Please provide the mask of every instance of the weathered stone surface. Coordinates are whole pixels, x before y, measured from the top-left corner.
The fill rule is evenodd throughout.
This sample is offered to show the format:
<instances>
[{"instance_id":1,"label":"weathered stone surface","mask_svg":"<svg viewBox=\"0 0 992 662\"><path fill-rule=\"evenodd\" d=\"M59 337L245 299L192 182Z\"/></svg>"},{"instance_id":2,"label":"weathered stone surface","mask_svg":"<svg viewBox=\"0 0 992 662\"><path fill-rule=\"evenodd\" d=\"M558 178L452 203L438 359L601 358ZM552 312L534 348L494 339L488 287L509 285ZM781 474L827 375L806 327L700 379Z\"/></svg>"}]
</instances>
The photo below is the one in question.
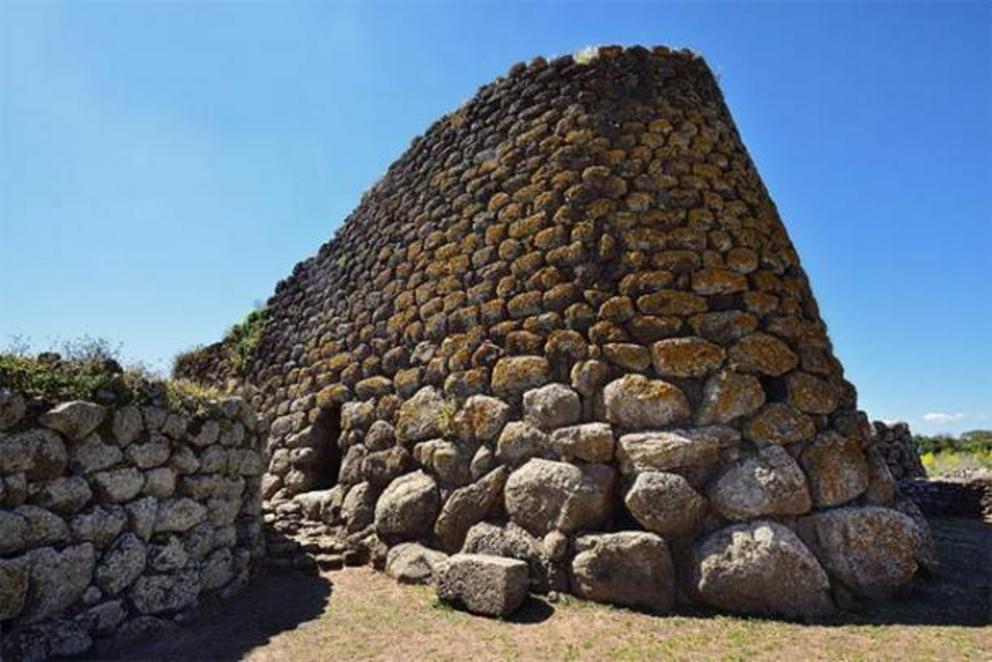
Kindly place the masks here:
<instances>
[{"instance_id":1,"label":"weathered stone surface","mask_svg":"<svg viewBox=\"0 0 992 662\"><path fill-rule=\"evenodd\" d=\"M760 520L721 529L709 535L694 549L691 562L691 591L700 602L719 609L748 614L771 614L789 617L813 617L828 614L833 610L827 574L812 553L792 531L776 522Z\"/></svg>"},{"instance_id":2,"label":"weathered stone surface","mask_svg":"<svg viewBox=\"0 0 992 662\"><path fill-rule=\"evenodd\" d=\"M868 487L869 475L867 462L856 439L833 433L826 433L817 436L814 442L807 447L800 456L800 462L808 477L811 493L815 504L820 507L833 506L845 503L859 497Z\"/></svg>"},{"instance_id":3,"label":"weathered stone surface","mask_svg":"<svg viewBox=\"0 0 992 662\"><path fill-rule=\"evenodd\" d=\"M70 467L74 471L82 473L91 473L111 467L121 461L123 457L123 453L117 446L104 443L101 437L96 434L91 434L84 439L74 444L71 451Z\"/></svg>"},{"instance_id":4,"label":"weathered stone surface","mask_svg":"<svg viewBox=\"0 0 992 662\"><path fill-rule=\"evenodd\" d=\"M453 552L461 548L468 530L477 523L483 520L499 508L504 487L509 471L504 467L498 467L473 484L454 490L444 504L434 526L434 531L443 549Z\"/></svg>"},{"instance_id":5,"label":"weathered stone surface","mask_svg":"<svg viewBox=\"0 0 992 662\"><path fill-rule=\"evenodd\" d=\"M176 482L176 475L173 469L166 467L159 467L145 472L145 481L143 489L144 493L158 498L162 498L170 496L175 492Z\"/></svg>"},{"instance_id":6,"label":"weathered stone surface","mask_svg":"<svg viewBox=\"0 0 992 662\"><path fill-rule=\"evenodd\" d=\"M516 356L500 358L493 369L491 381L491 387L494 394L501 398L511 399L519 396L526 391L543 385L550 381L550 366L545 358L538 356Z\"/></svg>"},{"instance_id":7,"label":"weathered stone surface","mask_svg":"<svg viewBox=\"0 0 992 662\"><path fill-rule=\"evenodd\" d=\"M755 377L725 370L708 379L704 388L703 401L697 415L697 423L701 425L722 424L730 423L739 418L752 415L765 403L765 395L760 383Z\"/></svg>"},{"instance_id":8,"label":"weathered stone surface","mask_svg":"<svg viewBox=\"0 0 992 662\"><path fill-rule=\"evenodd\" d=\"M613 459L615 443L612 427L606 423L586 423L556 430L551 437L551 444L560 458L567 461L578 460L593 463L606 463Z\"/></svg>"},{"instance_id":9,"label":"weathered stone surface","mask_svg":"<svg viewBox=\"0 0 992 662\"><path fill-rule=\"evenodd\" d=\"M687 337L662 340L653 344L651 348L652 361L656 372L663 377L702 377L718 369L724 361L724 350L717 345L698 337Z\"/></svg>"},{"instance_id":10,"label":"weathered stone surface","mask_svg":"<svg viewBox=\"0 0 992 662\"><path fill-rule=\"evenodd\" d=\"M64 444L58 434L49 430L39 429L31 429L26 431L6 437L0 437L0 472L7 474L24 472L28 480L43 480L49 478L56 478L62 475L68 462L68 455Z\"/></svg>"},{"instance_id":11,"label":"weathered stone surface","mask_svg":"<svg viewBox=\"0 0 992 662\"><path fill-rule=\"evenodd\" d=\"M153 531L157 512L157 502L155 498L151 497L144 498L135 500L126 504L125 509L127 514L128 524L129 528L142 540L146 542L150 539Z\"/></svg>"},{"instance_id":12,"label":"weathered stone surface","mask_svg":"<svg viewBox=\"0 0 992 662\"><path fill-rule=\"evenodd\" d=\"M436 581L438 598L464 608L473 613L489 616L507 616L516 611L527 597L528 587L528 571L526 563L518 560L501 557L472 554L455 554L439 567Z\"/></svg>"},{"instance_id":13,"label":"weathered stone surface","mask_svg":"<svg viewBox=\"0 0 992 662\"><path fill-rule=\"evenodd\" d=\"M635 520L648 530L669 539L689 536L696 531L706 511L706 500L699 493L695 491L684 477L678 474L658 471L646 471L638 475L625 495L624 502L628 510Z\"/></svg>"},{"instance_id":14,"label":"weathered stone surface","mask_svg":"<svg viewBox=\"0 0 992 662\"><path fill-rule=\"evenodd\" d=\"M732 520L747 520L765 516L794 516L804 514L810 510L812 503L804 474L793 458L781 446L773 445L761 449L757 454L738 461L721 474L711 486L708 493L712 505L721 515Z\"/></svg>"},{"instance_id":15,"label":"weathered stone surface","mask_svg":"<svg viewBox=\"0 0 992 662\"><path fill-rule=\"evenodd\" d=\"M150 440L144 443L133 443L126 448L126 454L131 463L142 470L160 466L169 459L171 453L169 441L164 435L153 434Z\"/></svg>"},{"instance_id":16,"label":"weathered stone surface","mask_svg":"<svg viewBox=\"0 0 992 662\"><path fill-rule=\"evenodd\" d=\"M547 560L544 554L542 540L532 535L518 525L510 522L504 525L497 525L487 522L481 522L471 527L468 532L461 550L463 553L480 554L513 558L526 562L530 572L531 585L538 590L547 590Z\"/></svg>"},{"instance_id":17,"label":"weathered stone surface","mask_svg":"<svg viewBox=\"0 0 992 662\"><path fill-rule=\"evenodd\" d=\"M129 597L138 611L143 614L154 614L179 610L195 601L201 589L201 579L198 571L190 569L170 574L140 576L128 592Z\"/></svg>"},{"instance_id":18,"label":"weathered stone surface","mask_svg":"<svg viewBox=\"0 0 992 662\"><path fill-rule=\"evenodd\" d=\"M67 542L70 538L69 529L61 518L46 509L32 505L22 505L13 510L12 515L23 519L25 526L23 536L20 540L14 541L15 545L19 542L19 548L24 549Z\"/></svg>"},{"instance_id":19,"label":"weathered stone surface","mask_svg":"<svg viewBox=\"0 0 992 662\"><path fill-rule=\"evenodd\" d=\"M28 556L22 556L11 559L0 559L0 622L11 619L19 615L25 604L27 599L30 569Z\"/></svg>"},{"instance_id":20,"label":"weathered stone surface","mask_svg":"<svg viewBox=\"0 0 992 662\"><path fill-rule=\"evenodd\" d=\"M122 600L113 600L96 605L75 618L91 635L100 636L108 635L123 622L127 615L126 609Z\"/></svg>"},{"instance_id":21,"label":"weathered stone surface","mask_svg":"<svg viewBox=\"0 0 992 662\"><path fill-rule=\"evenodd\" d=\"M440 508L440 500L436 484L433 478L421 471L398 477L388 485L376 504L374 521L376 533L386 539L412 540L416 539L431 529Z\"/></svg>"},{"instance_id":22,"label":"weathered stone surface","mask_svg":"<svg viewBox=\"0 0 992 662\"><path fill-rule=\"evenodd\" d=\"M12 428L23 418L26 410L26 402L22 394L3 389L0 389L0 431L6 430Z\"/></svg>"},{"instance_id":23,"label":"weathered stone surface","mask_svg":"<svg viewBox=\"0 0 992 662\"><path fill-rule=\"evenodd\" d=\"M162 500L158 504L154 528L155 533L166 532L185 532L206 518L207 512L206 507L191 498L179 497Z\"/></svg>"},{"instance_id":24,"label":"weathered stone surface","mask_svg":"<svg viewBox=\"0 0 992 662\"><path fill-rule=\"evenodd\" d=\"M72 517L71 526L74 537L78 540L90 541L99 549L103 549L110 545L126 525L126 511L119 505L99 505Z\"/></svg>"},{"instance_id":25,"label":"weathered stone surface","mask_svg":"<svg viewBox=\"0 0 992 662\"><path fill-rule=\"evenodd\" d=\"M689 320L689 324L697 335L721 345L727 345L755 331L758 324L757 319L754 315L740 311L721 311L693 315Z\"/></svg>"},{"instance_id":26,"label":"weathered stone surface","mask_svg":"<svg viewBox=\"0 0 992 662\"><path fill-rule=\"evenodd\" d=\"M633 433L621 436L618 442L616 455L624 474L632 474L643 471L663 471L690 466L703 466L716 463L719 459L720 442L718 436L711 434L700 434L696 431L674 430L668 431Z\"/></svg>"},{"instance_id":27,"label":"weathered stone surface","mask_svg":"<svg viewBox=\"0 0 992 662\"><path fill-rule=\"evenodd\" d=\"M509 418L510 406L499 399L483 395L475 395L468 398L454 418L454 427L459 439L466 443L482 443L494 440L501 431Z\"/></svg>"},{"instance_id":28,"label":"weathered stone surface","mask_svg":"<svg viewBox=\"0 0 992 662\"><path fill-rule=\"evenodd\" d=\"M786 376L789 401L792 405L801 411L812 414L830 414L836 409L838 402L836 392L831 384L825 380L803 372L796 371Z\"/></svg>"},{"instance_id":29,"label":"weathered stone surface","mask_svg":"<svg viewBox=\"0 0 992 662\"><path fill-rule=\"evenodd\" d=\"M27 623L36 623L50 616L59 614L80 599L91 581L95 560L95 553L93 545L86 543L59 551L46 547L33 550L26 555L30 566L30 589L27 603L20 618Z\"/></svg>"},{"instance_id":30,"label":"weathered stone surface","mask_svg":"<svg viewBox=\"0 0 992 662\"><path fill-rule=\"evenodd\" d=\"M128 502L140 493L144 485L145 476L133 466L119 469L96 473L92 479L96 487L97 493L100 497L114 503L121 503Z\"/></svg>"},{"instance_id":31,"label":"weathered stone surface","mask_svg":"<svg viewBox=\"0 0 992 662\"><path fill-rule=\"evenodd\" d=\"M735 369L742 372L750 372L773 376L780 376L788 372L797 366L799 362L799 358L786 343L771 335L764 333L755 333L739 340L728 352L729 363Z\"/></svg>"},{"instance_id":32,"label":"weathered stone surface","mask_svg":"<svg viewBox=\"0 0 992 662\"><path fill-rule=\"evenodd\" d=\"M77 512L89 502L92 496L92 492L86 480L77 476L59 478L47 483L34 498L34 502L38 505L62 515L67 515Z\"/></svg>"},{"instance_id":33,"label":"weathered stone surface","mask_svg":"<svg viewBox=\"0 0 992 662\"><path fill-rule=\"evenodd\" d=\"M234 576L233 556L229 547L223 547L212 552L205 560L200 570L201 588L205 591L214 591L231 581Z\"/></svg>"},{"instance_id":34,"label":"weathered stone surface","mask_svg":"<svg viewBox=\"0 0 992 662\"><path fill-rule=\"evenodd\" d=\"M668 546L662 538L652 533L628 531L616 533L579 536L576 541L576 554L571 565L572 580L575 591L580 597L600 602L650 609L658 613L666 613L673 608L676 595L676 577Z\"/></svg>"},{"instance_id":35,"label":"weathered stone surface","mask_svg":"<svg viewBox=\"0 0 992 662\"><path fill-rule=\"evenodd\" d=\"M350 534L360 531L373 524L375 511L376 495L371 486L368 482L363 482L353 486L348 490L341 507L341 516L345 523L346 529Z\"/></svg>"},{"instance_id":36,"label":"weathered stone surface","mask_svg":"<svg viewBox=\"0 0 992 662\"><path fill-rule=\"evenodd\" d=\"M523 396L524 420L539 429L549 431L575 423L581 418L581 402L577 393L567 386L560 384L549 384L542 387L526 391Z\"/></svg>"},{"instance_id":37,"label":"weathered stone surface","mask_svg":"<svg viewBox=\"0 0 992 662\"><path fill-rule=\"evenodd\" d=\"M91 402L77 401L64 402L37 418L40 424L61 433L72 440L80 440L94 431L103 421L106 416L106 408Z\"/></svg>"},{"instance_id":38,"label":"weathered stone surface","mask_svg":"<svg viewBox=\"0 0 992 662\"><path fill-rule=\"evenodd\" d=\"M437 388L427 386L422 388L401 406L396 423L396 436L401 443L410 444L419 441L441 436L445 423L445 418L451 415L450 406L446 403L442 394Z\"/></svg>"},{"instance_id":39,"label":"weathered stone surface","mask_svg":"<svg viewBox=\"0 0 992 662\"><path fill-rule=\"evenodd\" d=\"M119 409L114 413L113 422L111 428L114 440L118 446L125 447L137 439L143 428L143 422L140 411L137 407L131 406L127 406Z\"/></svg>"},{"instance_id":40,"label":"weathered stone surface","mask_svg":"<svg viewBox=\"0 0 992 662\"><path fill-rule=\"evenodd\" d=\"M800 519L798 525L799 535L831 576L856 595L886 600L909 585L917 569L917 555L920 533L912 519L902 513L887 508L868 506L864 507L847 507L816 513Z\"/></svg>"},{"instance_id":41,"label":"weathered stone surface","mask_svg":"<svg viewBox=\"0 0 992 662\"><path fill-rule=\"evenodd\" d=\"M638 429L662 427L685 420L690 416L691 412L689 403L682 391L669 383L659 380L651 380L640 375L628 375L608 384L604 389L604 397L607 421L620 427L630 429Z\"/></svg>"},{"instance_id":42,"label":"weathered stone surface","mask_svg":"<svg viewBox=\"0 0 992 662\"><path fill-rule=\"evenodd\" d=\"M386 574L401 583L412 584L430 583L437 568L448 559L448 555L438 551L423 546L417 543L402 543L391 548L387 555L385 570Z\"/></svg>"},{"instance_id":43,"label":"weathered stone surface","mask_svg":"<svg viewBox=\"0 0 992 662\"><path fill-rule=\"evenodd\" d=\"M146 563L146 547L137 536L131 533L125 533L118 538L111 547L103 556L96 569L95 582L103 591L111 595L116 595L129 586L144 571Z\"/></svg>"},{"instance_id":44,"label":"weathered stone surface","mask_svg":"<svg viewBox=\"0 0 992 662\"><path fill-rule=\"evenodd\" d=\"M580 466L541 459L532 459L508 477L504 492L506 510L512 520L535 535L542 536L553 529L569 532L582 528L591 528L602 523L610 514L612 498L615 490L616 474L611 467L604 465L586 465Z\"/></svg>"},{"instance_id":45,"label":"weathered stone surface","mask_svg":"<svg viewBox=\"0 0 992 662\"><path fill-rule=\"evenodd\" d=\"M546 434L529 423L521 421L514 421L507 424L500 435L496 450L496 458L501 462L513 466L522 464L531 458L549 455L551 450L551 444Z\"/></svg>"},{"instance_id":46,"label":"weathered stone surface","mask_svg":"<svg viewBox=\"0 0 992 662\"><path fill-rule=\"evenodd\" d=\"M747 439L762 444L789 444L810 439L816 434L816 426L810 417L785 403L768 403L744 426L744 435Z\"/></svg>"}]
</instances>

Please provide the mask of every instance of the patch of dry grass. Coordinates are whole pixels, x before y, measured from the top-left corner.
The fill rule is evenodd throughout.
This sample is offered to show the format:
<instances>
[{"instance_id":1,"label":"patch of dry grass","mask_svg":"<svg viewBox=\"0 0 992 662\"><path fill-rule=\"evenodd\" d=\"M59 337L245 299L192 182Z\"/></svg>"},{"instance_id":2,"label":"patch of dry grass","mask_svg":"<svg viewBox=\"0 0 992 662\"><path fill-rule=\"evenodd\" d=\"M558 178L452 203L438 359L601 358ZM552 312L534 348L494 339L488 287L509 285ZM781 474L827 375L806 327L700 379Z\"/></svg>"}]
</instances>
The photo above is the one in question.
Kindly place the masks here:
<instances>
[{"instance_id":1,"label":"patch of dry grass","mask_svg":"<svg viewBox=\"0 0 992 662\"><path fill-rule=\"evenodd\" d=\"M933 659L986 660L992 647L992 629L949 626L872 625L808 625L724 616L706 617L659 617L573 599L552 605L554 612L538 622L512 622L473 617L438 603L429 587L400 586L381 574L365 569L347 569L327 576L333 583L333 594L321 617L274 636L267 644L249 651L246 658L254 661L347 659L406 660L414 659L455 660L544 659L549 660L599 660L687 659L760 660L798 659L822 660Z\"/></svg>"}]
</instances>

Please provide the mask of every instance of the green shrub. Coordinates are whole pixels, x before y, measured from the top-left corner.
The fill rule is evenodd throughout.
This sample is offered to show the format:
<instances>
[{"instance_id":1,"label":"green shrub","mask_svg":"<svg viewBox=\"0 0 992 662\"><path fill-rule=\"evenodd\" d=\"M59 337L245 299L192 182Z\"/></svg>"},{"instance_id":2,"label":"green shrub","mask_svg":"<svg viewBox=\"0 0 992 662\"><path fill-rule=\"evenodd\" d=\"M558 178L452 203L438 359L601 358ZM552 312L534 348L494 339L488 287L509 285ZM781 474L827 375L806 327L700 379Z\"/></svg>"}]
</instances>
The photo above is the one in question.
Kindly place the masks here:
<instances>
[{"instance_id":1,"label":"green shrub","mask_svg":"<svg viewBox=\"0 0 992 662\"><path fill-rule=\"evenodd\" d=\"M262 339L268 319L268 308L261 307L249 312L241 322L233 326L225 337L224 343L228 348L228 354L232 366L239 374L243 374L254 357L257 349Z\"/></svg>"}]
</instances>

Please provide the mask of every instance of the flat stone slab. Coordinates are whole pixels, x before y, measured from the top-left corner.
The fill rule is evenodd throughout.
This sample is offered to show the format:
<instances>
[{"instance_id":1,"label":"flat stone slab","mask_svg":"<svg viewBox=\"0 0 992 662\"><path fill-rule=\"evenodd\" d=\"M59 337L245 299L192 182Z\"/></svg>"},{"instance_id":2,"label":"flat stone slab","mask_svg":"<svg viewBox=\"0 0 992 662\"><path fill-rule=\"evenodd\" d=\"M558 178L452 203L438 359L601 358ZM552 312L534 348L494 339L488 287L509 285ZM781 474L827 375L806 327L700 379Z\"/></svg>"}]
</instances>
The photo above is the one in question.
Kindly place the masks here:
<instances>
[{"instance_id":1,"label":"flat stone slab","mask_svg":"<svg viewBox=\"0 0 992 662\"><path fill-rule=\"evenodd\" d=\"M496 617L508 616L521 606L528 594L528 565L523 561L503 557L475 554L456 554L438 568L436 583L438 597L444 601L463 608L472 613Z\"/></svg>"}]
</instances>

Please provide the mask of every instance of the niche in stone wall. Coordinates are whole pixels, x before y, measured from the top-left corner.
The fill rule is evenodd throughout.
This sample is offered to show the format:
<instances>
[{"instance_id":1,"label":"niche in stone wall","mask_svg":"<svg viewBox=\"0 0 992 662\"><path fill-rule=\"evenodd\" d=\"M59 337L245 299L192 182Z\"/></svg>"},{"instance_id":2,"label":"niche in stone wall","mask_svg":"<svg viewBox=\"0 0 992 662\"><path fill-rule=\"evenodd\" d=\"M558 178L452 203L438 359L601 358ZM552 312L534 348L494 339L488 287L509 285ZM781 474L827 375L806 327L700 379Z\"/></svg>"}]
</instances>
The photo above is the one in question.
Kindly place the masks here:
<instances>
[{"instance_id":1,"label":"niche in stone wall","mask_svg":"<svg viewBox=\"0 0 992 662\"><path fill-rule=\"evenodd\" d=\"M312 476L315 489L323 489L332 487L337 484L342 458L341 450L338 442L341 432L341 406L335 403L321 409L316 419L311 425L311 443L316 452L316 456L312 469Z\"/></svg>"}]
</instances>

